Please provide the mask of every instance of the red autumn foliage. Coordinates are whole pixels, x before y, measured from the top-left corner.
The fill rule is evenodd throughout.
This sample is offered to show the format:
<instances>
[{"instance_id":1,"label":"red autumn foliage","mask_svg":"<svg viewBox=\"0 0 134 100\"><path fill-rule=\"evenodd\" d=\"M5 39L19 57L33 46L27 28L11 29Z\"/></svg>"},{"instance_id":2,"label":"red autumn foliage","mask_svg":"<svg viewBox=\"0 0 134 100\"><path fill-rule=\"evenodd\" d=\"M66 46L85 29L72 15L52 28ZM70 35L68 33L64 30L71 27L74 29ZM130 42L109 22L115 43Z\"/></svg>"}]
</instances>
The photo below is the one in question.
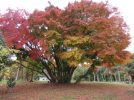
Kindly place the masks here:
<instances>
[{"instance_id":1,"label":"red autumn foliage","mask_svg":"<svg viewBox=\"0 0 134 100\"><path fill-rule=\"evenodd\" d=\"M40 60L44 64L45 68L50 75L51 79L56 82L56 80L61 79L62 82L67 77L68 77L67 74L60 74L64 71L63 73L73 74L72 73L79 63L82 63L86 61L93 65L97 64L95 62L99 60L100 64L109 67L113 66L116 64L121 64L126 63L130 56L129 52L125 51L125 49L129 44L130 38L128 32L128 28L122 17L119 14L117 9L110 6L106 3L96 3L89 0L82 0L81 2L77 2L71 3L64 9L60 9L51 5L42 11L35 10L32 14L28 14L25 10L8 10L8 12L1 16L0 21L0 27L4 36L5 40L7 44L10 48L14 47L17 49L24 48L29 52L29 56L35 60ZM51 64L45 63L47 59ZM52 70L52 63L55 69L57 70ZM64 66L67 70L63 70L62 67ZM68 79L72 76L70 75ZM62 76L62 75L66 75L66 76Z\"/></svg>"},{"instance_id":2,"label":"red autumn foliage","mask_svg":"<svg viewBox=\"0 0 134 100\"><path fill-rule=\"evenodd\" d=\"M26 48L30 48L27 50L30 50L30 54L32 54L30 56L34 59L36 58L39 53L39 55L43 54L43 51L44 49L47 50L47 47L44 40L43 39L39 39L37 38L33 35L31 33L29 29L29 23L28 21L29 13L28 13L24 10L14 10L8 9L8 12L3 15L1 19L1 29L3 32L4 38L6 43L10 48L14 48L18 49L22 48L24 45L29 47ZM37 49L35 51L35 46L38 46L39 44L41 48L42 46L42 51ZM30 43L29 45L27 44Z\"/></svg>"}]
</instances>

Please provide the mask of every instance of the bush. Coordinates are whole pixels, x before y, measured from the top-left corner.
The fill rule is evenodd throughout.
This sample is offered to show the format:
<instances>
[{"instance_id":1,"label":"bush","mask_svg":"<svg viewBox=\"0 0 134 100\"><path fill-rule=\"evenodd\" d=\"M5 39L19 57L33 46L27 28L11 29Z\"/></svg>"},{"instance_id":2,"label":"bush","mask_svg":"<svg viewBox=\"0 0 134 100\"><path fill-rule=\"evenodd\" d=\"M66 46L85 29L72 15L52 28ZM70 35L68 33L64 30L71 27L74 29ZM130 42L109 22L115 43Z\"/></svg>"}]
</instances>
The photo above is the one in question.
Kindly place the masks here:
<instances>
[{"instance_id":1,"label":"bush","mask_svg":"<svg viewBox=\"0 0 134 100\"><path fill-rule=\"evenodd\" d=\"M13 77L11 78L9 78L7 82L7 86L10 88L16 87L14 86L16 85L15 78Z\"/></svg>"}]
</instances>

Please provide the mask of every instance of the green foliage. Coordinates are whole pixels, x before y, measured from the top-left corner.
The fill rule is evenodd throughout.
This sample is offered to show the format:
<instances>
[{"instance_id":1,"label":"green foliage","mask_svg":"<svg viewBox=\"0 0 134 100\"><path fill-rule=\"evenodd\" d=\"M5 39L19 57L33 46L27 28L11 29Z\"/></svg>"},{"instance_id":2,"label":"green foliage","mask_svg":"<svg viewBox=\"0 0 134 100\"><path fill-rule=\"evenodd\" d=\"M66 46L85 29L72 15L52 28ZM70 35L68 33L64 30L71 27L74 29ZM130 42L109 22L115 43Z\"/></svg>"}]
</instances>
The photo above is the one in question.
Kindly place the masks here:
<instances>
[{"instance_id":1,"label":"green foliage","mask_svg":"<svg viewBox=\"0 0 134 100\"><path fill-rule=\"evenodd\" d=\"M134 74L134 62L132 63L131 63L127 65L126 70L129 72L127 73Z\"/></svg>"},{"instance_id":2,"label":"green foliage","mask_svg":"<svg viewBox=\"0 0 134 100\"><path fill-rule=\"evenodd\" d=\"M48 40L47 41L50 47L52 47L54 45L58 45L62 43L61 33L60 35L57 31L51 30L48 31L43 33L44 38Z\"/></svg>"},{"instance_id":3,"label":"green foliage","mask_svg":"<svg viewBox=\"0 0 134 100\"><path fill-rule=\"evenodd\" d=\"M11 88L15 87L16 84L15 79L16 78L12 77L10 78L9 78L7 82L7 86Z\"/></svg>"},{"instance_id":4,"label":"green foliage","mask_svg":"<svg viewBox=\"0 0 134 100\"><path fill-rule=\"evenodd\" d=\"M0 32L0 45L5 46L4 40L1 34L1 30Z\"/></svg>"},{"instance_id":5,"label":"green foliage","mask_svg":"<svg viewBox=\"0 0 134 100\"><path fill-rule=\"evenodd\" d=\"M30 81L32 82L34 78L36 78L39 74L42 75L43 75L43 70L42 72L43 68L43 65L39 62L33 60L29 58L25 59L28 61L26 63L24 60L23 65L26 66L25 69L26 76L25 74L26 78L27 79L25 80Z\"/></svg>"},{"instance_id":6,"label":"green foliage","mask_svg":"<svg viewBox=\"0 0 134 100\"><path fill-rule=\"evenodd\" d=\"M8 48L4 46L1 46L0 49L0 80L2 80L4 76L6 79L12 77L15 73L17 65L10 59L9 60L9 56L13 50L11 48L11 50Z\"/></svg>"},{"instance_id":7,"label":"green foliage","mask_svg":"<svg viewBox=\"0 0 134 100\"><path fill-rule=\"evenodd\" d=\"M9 50L3 46L1 46L0 49L0 71L9 63L11 62L9 61L7 55L8 57L9 51Z\"/></svg>"},{"instance_id":8,"label":"green foliage","mask_svg":"<svg viewBox=\"0 0 134 100\"><path fill-rule=\"evenodd\" d=\"M43 66L42 63L38 61L36 61L29 58L26 59L26 62L24 60L23 65L27 66L25 68L27 68L27 70L29 70L30 71L31 70L32 71L34 69L35 71L40 72L40 74L42 74ZM26 64L26 65L25 64Z\"/></svg>"},{"instance_id":9,"label":"green foliage","mask_svg":"<svg viewBox=\"0 0 134 100\"><path fill-rule=\"evenodd\" d=\"M132 61L126 65L126 70L130 75L134 76L134 58L132 56Z\"/></svg>"}]
</instances>

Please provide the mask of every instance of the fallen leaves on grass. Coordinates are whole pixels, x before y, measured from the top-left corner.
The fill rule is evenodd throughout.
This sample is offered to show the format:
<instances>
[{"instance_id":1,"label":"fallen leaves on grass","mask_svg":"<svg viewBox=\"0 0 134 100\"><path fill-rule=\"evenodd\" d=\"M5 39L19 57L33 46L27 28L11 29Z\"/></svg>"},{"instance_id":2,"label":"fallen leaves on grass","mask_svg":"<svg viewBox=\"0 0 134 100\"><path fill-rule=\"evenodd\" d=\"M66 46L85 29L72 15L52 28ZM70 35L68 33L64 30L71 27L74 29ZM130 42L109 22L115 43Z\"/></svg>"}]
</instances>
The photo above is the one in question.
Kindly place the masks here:
<instances>
[{"instance_id":1,"label":"fallen leaves on grass","mask_svg":"<svg viewBox=\"0 0 134 100\"><path fill-rule=\"evenodd\" d=\"M23 85L18 85L14 88L13 88L11 93L6 92L6 87L0 87L0 100L128 100L134 100L134 87L132 86L125 85L107 84L105 83L101 84L97 83L81 84L46 84L40 83L42 84L32 83L33 84L28 83Z\"/></svg>"}]
</instances>

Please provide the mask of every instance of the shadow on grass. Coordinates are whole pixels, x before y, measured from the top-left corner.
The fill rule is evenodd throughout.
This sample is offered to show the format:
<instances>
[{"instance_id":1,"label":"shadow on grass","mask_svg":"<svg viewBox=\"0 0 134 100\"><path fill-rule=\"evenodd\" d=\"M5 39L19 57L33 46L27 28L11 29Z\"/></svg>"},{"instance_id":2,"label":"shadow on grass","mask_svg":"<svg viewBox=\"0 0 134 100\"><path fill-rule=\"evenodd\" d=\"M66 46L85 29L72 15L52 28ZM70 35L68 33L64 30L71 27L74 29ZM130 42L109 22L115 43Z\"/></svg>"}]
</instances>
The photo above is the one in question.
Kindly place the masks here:
<instances>
[{"instance_id":1,"label":"shadow on grass","mask_svg":"<svg viewBox=\"0 0 134 100\"><path fill-rule=\"evenodd\" d=\"M117 100L117 97L113 95L107 95L105 96L93 97L92 100Z\"/></svg>"},{"instance_id":2,"label":"shadow on grass","mask_svg":"<svg viewBox=\"0 0 134 100\"><path fill-rule=\"evenodd\" d=\"M64 96L63 95L62 100L75 100L77 99L73 96Z\"/></svg>"},{"instance_id":3,"label":"shadow on grass","mask_svg":"<svg viewBox=\"0 0 134 100\"><path fill-rule=\"evenodd\" d=\"M134 99L134 90L130 90L126 92L127 95L133 97Z\"/></svg>"}]
</instances>

